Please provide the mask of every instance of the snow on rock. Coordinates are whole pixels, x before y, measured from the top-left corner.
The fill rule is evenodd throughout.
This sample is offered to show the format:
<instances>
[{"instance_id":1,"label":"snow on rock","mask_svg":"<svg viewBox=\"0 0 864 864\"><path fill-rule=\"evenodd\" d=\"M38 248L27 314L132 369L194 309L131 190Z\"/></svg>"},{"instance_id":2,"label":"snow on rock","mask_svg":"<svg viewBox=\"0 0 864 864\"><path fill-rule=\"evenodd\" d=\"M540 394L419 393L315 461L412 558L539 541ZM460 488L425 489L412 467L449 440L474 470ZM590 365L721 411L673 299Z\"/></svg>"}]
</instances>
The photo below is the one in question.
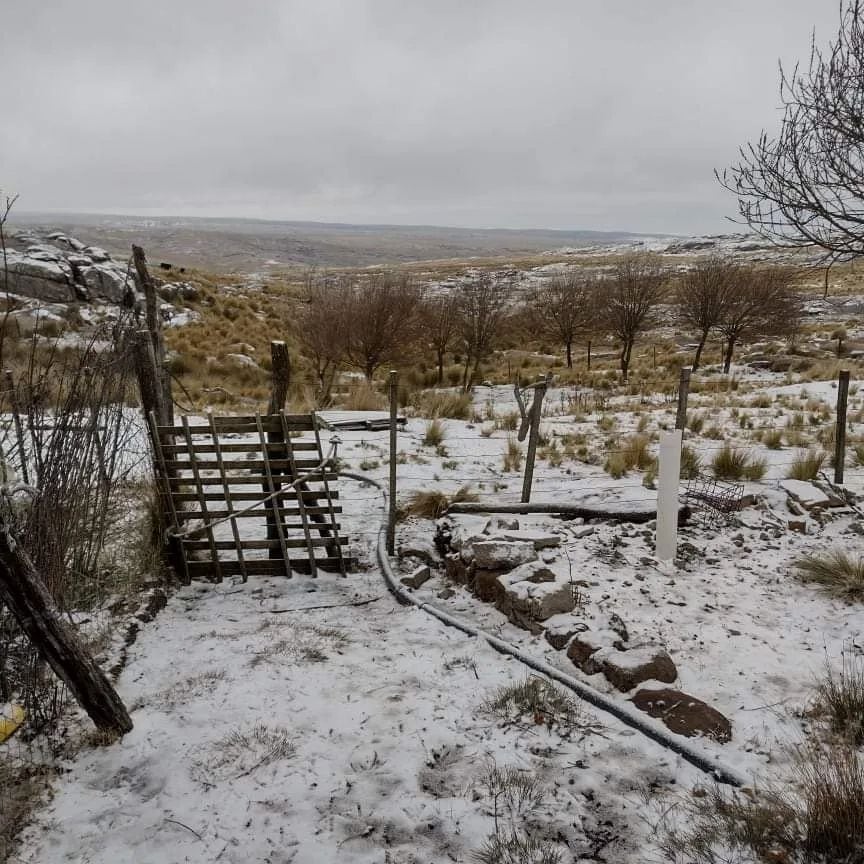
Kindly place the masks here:
<instances>
[{"instance_id":1,"label":"snow on rock","mask_svg":"<svg viewBox=\"0 0 864 864\"><path fill-rule=\"evenodd\" d=\"M608 681L620 691L625 692L646 681L653 680L672 684L678 677L676 666L667 652L660 647L643 646L624 651L614 648L602 648L592 656L591 663L601 671Z\"/></svg>"},{"instance_id":2,"label":"snow on rock","mask_svg":"<svg viewBox=\"0 0 864 864\"><path fill-rule=\"evenodd\" d=\"M517 531L507 531L501 532L500 536L509 541L516 542L522 541L531 542L536 550L551 548L559 546L561 542L561 535L552 532L526 531Z\"/></svg>"},{"instance_id":3,"label":"snow on rock","mask_svg":"<svg viewBox=\"0 0 864 864\"><path fill-rule=\"evenodd\" d=\"M470 548L471 554L478 569L493 570L497 571L510 570L519 565L531 561L536 560L537 556L533 541L513 541L484 539L467 544ZM465 547L463 547L463 558L465 554Z\"/></svg>"},{"instance_id":4,"label":"snow on rock","mask_svg":"<svg viewBox=\"0 0 864 864\"><path fill-rule=\"evenodd\" d=\"M563 650L575 635L588 629L588 625L579 617L573 614L561 614L552 616L544 622L544 637L555 650Z\"/></svg>"},{"instance_id":5,"label":"snow on rock","mask_svg":"<svg viewBox=\"0 0 864 864\"><path fill-rule=\"evenodd\" d=\"M809 482L792 479L784 479L780 481L780 486L794 499L806 507L816 507L829 505L830 501L829 496L813 484Z\"/></svg>"}]
</instances>

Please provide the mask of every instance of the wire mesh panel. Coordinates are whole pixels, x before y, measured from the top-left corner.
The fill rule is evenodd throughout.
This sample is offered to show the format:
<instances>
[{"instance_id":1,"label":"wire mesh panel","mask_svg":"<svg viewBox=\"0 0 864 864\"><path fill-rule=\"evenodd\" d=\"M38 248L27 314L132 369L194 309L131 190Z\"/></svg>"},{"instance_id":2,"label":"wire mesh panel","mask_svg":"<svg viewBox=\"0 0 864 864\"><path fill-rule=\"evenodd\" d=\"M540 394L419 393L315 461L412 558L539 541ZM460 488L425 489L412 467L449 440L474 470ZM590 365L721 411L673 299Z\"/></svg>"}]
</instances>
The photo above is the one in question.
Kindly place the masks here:
<instances>
[{"instance_id":1,"label":"wire mesh panel","mask_svg":"<svg viewBox=\"0 0 864 864\"><path fill-rule=\"evenodd\" d=\"M183 417L179 426L158 426L151 417L151 433L164 510L179 548L184 577L189 579L195 576L221 581L222 577L239 575L245 581L249 574L282 574L290 578L295 572L316 575L318 569L345 573L346 563L341 547L348 541L339 536L339 493L330 486L337 479L322 451L316 415L290 415L283 414L228 417L208 416L204 422Z\"/></svg>"},{"instance_id":2,"label":"wire mesh panel","mask_svg":"<svg viewBox=\"0 0 864 864\"><path fill-rule=\"evenodd\" d=\"M685 503L705 522L718 527L729 521L731 515L741 510L744 493L744 484L721 481L701 474L688 479L684 495Z\"/></svg>"}]
</instances>

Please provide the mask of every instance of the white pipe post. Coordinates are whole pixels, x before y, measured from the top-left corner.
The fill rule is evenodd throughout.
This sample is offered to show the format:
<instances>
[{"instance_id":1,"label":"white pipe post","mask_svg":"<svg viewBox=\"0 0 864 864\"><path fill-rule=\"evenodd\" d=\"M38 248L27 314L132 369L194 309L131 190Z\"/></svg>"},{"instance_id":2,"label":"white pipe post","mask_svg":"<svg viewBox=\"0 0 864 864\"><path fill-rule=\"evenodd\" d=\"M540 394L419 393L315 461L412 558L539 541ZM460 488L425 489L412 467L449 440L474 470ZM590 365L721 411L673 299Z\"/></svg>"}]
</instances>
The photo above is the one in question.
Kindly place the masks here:
<instances>
[{"instance_id":1,"label":"white pipe post","mask_svg":"<svg viewBox=\"0 0 864 864\"><path fill-rule=\"evenodd\" d=\"M677 548L677 535L679 504L679 493L682 429L677 429L673 431L661 433L659 456L659 472L657 505L656 558L661 561L674 561Z\"/></svg>"}]
</instances>

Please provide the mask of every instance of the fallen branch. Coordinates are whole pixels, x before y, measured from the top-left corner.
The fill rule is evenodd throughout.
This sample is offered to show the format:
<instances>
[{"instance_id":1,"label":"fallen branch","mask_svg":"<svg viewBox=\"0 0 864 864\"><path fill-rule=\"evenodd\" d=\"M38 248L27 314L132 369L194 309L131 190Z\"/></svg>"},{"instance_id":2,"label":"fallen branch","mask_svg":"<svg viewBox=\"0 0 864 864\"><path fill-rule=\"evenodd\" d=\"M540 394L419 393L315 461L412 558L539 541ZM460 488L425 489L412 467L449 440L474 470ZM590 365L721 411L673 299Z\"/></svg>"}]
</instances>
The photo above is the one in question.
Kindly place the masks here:
<instances>
[{"instance_id":1,"label":"fallen branch","mask_svg":"<svg viewBox=\"0 0 864 864\"><path fill-rule=\"evenodd\" d=\"M450 505L446 514L491 514L495 513L508 514L551 514L569 518L600 519L613 522L622 522L638 524L646 523L656 518L656 507L649 507L642 510L625 507L616 509L613 503L603 506L581 503L509 503L489 501L482 502L458 502ZM690 514L689 508L683 505L679 509L678 524L685 524Z\"/></svg>"},{"instance_id":2,"label":"fallen branch","mask_svg":"<svg viewBox=\"0 0 864 864\"><path fill-rule=\"evenodd\" d=\"M344 607L358 607L368 605L382 598L378 596L358 601L351 602L299 607L295 607L286 609L274 609L262 610L268 614L279 614L302 611L306 611L335 608Z\"/></svg>"}]
</instances>

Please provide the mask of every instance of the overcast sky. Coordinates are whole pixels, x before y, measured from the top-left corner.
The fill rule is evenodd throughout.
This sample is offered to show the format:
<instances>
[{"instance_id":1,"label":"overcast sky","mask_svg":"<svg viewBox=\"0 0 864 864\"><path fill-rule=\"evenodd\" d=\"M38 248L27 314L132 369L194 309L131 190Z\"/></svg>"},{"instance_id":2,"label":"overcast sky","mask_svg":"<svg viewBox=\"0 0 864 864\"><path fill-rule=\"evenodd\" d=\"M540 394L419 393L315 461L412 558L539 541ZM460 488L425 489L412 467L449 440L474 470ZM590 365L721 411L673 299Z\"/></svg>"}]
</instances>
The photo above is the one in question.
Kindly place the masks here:
<instances>
[{"instance_id":1,"label":"overcast sky","mask_svg":"<svg viewBox=\"0 0 864 864\"><path fill-rule=\"evenodd\" d=\"M778 124L778 60L806 59L812 29L822 41L834 36L838 20L838 0L328 0L149 0L143 4L110 0L0 0L0 188L19 192L21 209L500 227L535 227L689 233L727 229L736 202L714 182L712 171L730 163L739 145Z\"/></svg>"}]
</instances>

